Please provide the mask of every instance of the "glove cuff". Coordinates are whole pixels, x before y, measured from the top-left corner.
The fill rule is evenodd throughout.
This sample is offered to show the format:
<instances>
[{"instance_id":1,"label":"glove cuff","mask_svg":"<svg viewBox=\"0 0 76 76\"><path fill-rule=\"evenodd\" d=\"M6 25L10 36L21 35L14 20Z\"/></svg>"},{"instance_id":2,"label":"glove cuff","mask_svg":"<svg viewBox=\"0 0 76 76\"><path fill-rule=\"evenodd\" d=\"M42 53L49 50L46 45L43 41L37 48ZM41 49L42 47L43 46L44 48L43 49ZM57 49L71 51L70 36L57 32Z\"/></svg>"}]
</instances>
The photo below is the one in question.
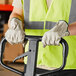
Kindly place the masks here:
<instances>
[{"instance_id":1,"label":"glove cuff","mask_svg":"<svg viewBox=\"0 0 76 76\"><path fill-rule=\"evenodd\" d=\"M66 23L67 28L66 33L67 31L69 36L70 35L70 31L69 33L68 28L69 24L64 20L60 20L58 21L62 21Z\"/></svg>"},{"instance_id":2,"label":"glove cuff","mask_svg":"<svg viewBox=\"0 0 76 76\"><path fill-rule=\"evenodd\" d=\"M64 20L63 21L67 24L67 28L66 32L68 32L68 37L70 35L70 31L69 33L68 28L69 24Z\"/></svg>"},{"instance_id":3,"label":"glove cuff","mask_svg":"<svg viewBox=\"0 0 76 76\"><path fill-rule=\"evenodd\" d=\"M23 29L22 25L22 21L18 18L14 17L10 20L10 28L12 29L16 29L17 26L22 29Z\"/></svg>"}]
</instances>

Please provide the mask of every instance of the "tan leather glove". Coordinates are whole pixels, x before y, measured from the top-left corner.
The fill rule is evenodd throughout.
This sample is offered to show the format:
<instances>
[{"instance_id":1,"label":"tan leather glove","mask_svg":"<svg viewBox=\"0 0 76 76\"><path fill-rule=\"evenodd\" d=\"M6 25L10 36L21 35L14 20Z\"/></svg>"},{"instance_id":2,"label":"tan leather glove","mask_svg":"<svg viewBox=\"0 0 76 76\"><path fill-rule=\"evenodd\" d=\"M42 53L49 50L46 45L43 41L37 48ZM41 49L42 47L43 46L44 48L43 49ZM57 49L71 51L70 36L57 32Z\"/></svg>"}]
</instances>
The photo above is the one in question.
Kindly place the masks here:
<instances>
[{"instance_id":1,"label":"tan leather glove","mask_svg":"<svg viewBox=\"0 0 76 76\"><path fill-rule=\"evenodd\" d=\"M64 21L60 21L55 25L56 26L49 31L47 33L46 31L42 38L43 47L45 47L47 45L59 45L59 43L61 39L61 37L68 36L69 34L68 30L67 32L68 24Z\"/></svg>"},{"instance_id":2,"label":"tan leather glove","mask_svg":"<svg viewBox=\"0 0 76 76\"><path fill-rule=\"evenodd\" d=\"M25 34L22 27L22 21L16 18L12 18L10 22L10 26L6 33L5 32L5 37L7 41L11 44L14 44L23 43Z\"/></svg>"}]
</instances>

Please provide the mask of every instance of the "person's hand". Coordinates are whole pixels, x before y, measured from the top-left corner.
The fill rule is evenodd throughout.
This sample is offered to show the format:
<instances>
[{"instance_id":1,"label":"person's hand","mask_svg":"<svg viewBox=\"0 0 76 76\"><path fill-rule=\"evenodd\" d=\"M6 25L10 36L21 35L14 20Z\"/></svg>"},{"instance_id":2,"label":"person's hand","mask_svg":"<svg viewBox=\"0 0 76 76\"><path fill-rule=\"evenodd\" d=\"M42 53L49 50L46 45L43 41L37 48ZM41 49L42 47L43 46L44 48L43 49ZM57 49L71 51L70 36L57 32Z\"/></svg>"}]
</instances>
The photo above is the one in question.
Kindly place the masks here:
<instances>
[{"instance_id":1,"label":"person's hand","mask_svg":"<svg viewBox=\"0 0 76 76\"><path fill-rule=\"evenodd\" d=\"M12 18L10 22L10 24L9 28L5 34L5 37L7 41L11 44L23 43L25 34L22 27L22 21L16 18Z\"/></svg>"},{"instance_id":2,"label":"person's hand","mask_svg":"<svg viewBox=\"0 0 76 76\"><path fill-rule=\"evenodd\" d=\"M59 43L61 39L61 37L68 36L69 34L68 29L67 31L68 27L68 24L64 21L60 21L55 25L54 29L53 27L50 31L45 32L45 33L42 38L42 43L44 48L46 45L59 45Z\"/></svg>"}]
</instances>

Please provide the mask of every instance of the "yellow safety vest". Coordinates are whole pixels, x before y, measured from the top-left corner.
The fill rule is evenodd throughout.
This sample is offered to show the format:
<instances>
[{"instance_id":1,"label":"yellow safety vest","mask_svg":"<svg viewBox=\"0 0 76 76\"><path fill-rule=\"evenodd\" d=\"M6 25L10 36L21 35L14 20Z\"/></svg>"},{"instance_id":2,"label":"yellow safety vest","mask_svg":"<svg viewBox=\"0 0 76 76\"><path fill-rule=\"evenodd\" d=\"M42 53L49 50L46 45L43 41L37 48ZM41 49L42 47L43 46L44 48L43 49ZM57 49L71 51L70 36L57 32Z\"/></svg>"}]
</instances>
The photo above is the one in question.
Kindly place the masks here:
<instances>
[{"instance_id":1,"label":"yellow safety vest","mask_svg":"<svg viewBox=\"0 0 76 76\"><path fill-rule=\"evenodd\" d=\"M29 35L34 35L43 36L44 33L54 27L55 23L59 21L60 20L64 20L69 24L76 21L76 0L52 0L52 2L48 10L46 2L46 0L24 0L24 1L22 0L24 12L25 29L26 34ZM59 67L62 63L62 48L61 44L60 46L48 46L45 48L44 49L41 42L40 42L38 54L38 59L37 63L40 65L45 65L49 67ZM67 60L67 63L65 68L69 69L70 68L74 68L72 69L76 68L76 48L75 50L76 44L76 36L68 36L63 38L68 42L69 48L69 52ZM26 45L26 49L28 48L27 46L29 45ZM25 2L25 6L24 4ZM26 61L25 59L24 61Z\"/></svg>"}]
</instances>

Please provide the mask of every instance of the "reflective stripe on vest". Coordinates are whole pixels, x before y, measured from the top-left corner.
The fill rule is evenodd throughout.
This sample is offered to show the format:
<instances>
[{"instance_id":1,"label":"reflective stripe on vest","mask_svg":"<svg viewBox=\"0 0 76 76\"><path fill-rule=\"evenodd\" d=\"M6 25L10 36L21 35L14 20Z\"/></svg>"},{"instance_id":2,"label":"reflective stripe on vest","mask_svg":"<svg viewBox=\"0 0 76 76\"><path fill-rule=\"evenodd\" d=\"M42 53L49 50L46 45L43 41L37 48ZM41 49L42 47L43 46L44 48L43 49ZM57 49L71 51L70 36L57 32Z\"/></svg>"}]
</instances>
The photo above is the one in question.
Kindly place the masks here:
<instances>
[{"instance_id":1,"label":"reflective stripe on vest","mask_svg":"<svg viewBox=\"0 0 76 76\"><path fill-rule=\"evenodd\" d=\"M31 22L27 21L27 23L25 18L25 28L28 29L44 29L44 22ZM45 29L50 29L54 27L56 23L57 22L52 22L46 21L46 24Z\"/></svg>"},{"instance_id":2,"label":"reflective stripe on vest","mask_svg":"<svg viewBox=\"0 0 76 76\"><path fill-rule=\"evenodd\" d=\"M69 24L75 22L76 20L76 0L72 0L71 8L70 13L69 20Z\"/></svg>"},{"instance_id":3,"label":"reflective stripe on vest","mask_svg":"<svg viewBox=\"0 0 76 76\"><path fill-rule=\"evenodd\" d=\"M30 23L29 18L29 14L30 4L30 0L24 0L24 7L27 7L25 8L24 9L24 16L25 26L26 24L25 28L28 29L44 29L44 22L43 21L39 21L35 22L37 21L31 21ZM76 21L76 16L75 18L76 14L76 9L75 11L76 5L76 0L72 0L71 7L70 11L69 22L68 21L69 24ZM45 29L50 29L54 27L56 23L57 22L47 21L46 20ZM67 8L67 7L66 6L66 8Z\"/></svg>"},{"instance_id":4,"label":"reflective stripe on vest","mask_svg":"<svg viewBox=\"0 0 76 76\"><path fill-rule=\"evenodd\" d=\"M40 21L41 22L37 21L38 22L34 21L30 22L29 19L29 14L30 4L30 0L24 0L24 7L27 7L25 8L24 9L24 16L25 28L28 29L44 29L44 22ZM54 27L56 23L57 22L46 21L45 28L46 29L50 29Z\"/></svg>"}]
</instances>

